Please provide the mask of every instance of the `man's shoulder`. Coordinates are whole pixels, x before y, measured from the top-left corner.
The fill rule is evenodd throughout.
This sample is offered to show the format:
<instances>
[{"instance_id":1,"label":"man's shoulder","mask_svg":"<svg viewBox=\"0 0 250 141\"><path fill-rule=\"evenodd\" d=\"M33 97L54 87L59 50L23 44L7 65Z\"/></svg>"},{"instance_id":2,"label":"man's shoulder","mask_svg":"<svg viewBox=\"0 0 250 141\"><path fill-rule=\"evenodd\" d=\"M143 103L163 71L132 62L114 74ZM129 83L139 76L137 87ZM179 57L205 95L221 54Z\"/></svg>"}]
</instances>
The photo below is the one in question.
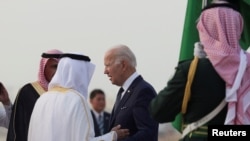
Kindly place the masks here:
<instances>
[{"instance_id":1,"label":"man's shoulder","mask_svg":"<svg viewBox=\"0 0 250 141\"><path fill-rule=\"evenodd\" d=\"M110 116L111 114L109 112L105 111L104 112L104 116Z\"/></svg>"},{"instance_id":2,"label":"man's shoulder","mask_svg":"<svg viewBox=\"0 0 250 141\"><path fill-rule=\"evenodd\" d=\"M193 57L192 59L182 60L178 62L178 66L190 66L190 65L193 60ZM208 58L199 58L198 61L199 64L211 64Z\"/></svg>"},{"instance_id":3,"label":"man's shoulder","mask_svg":"<svg viewBox=\"0 0 250 141\"><path fill-rule=\"evenodd\" d=\"M93 109L90 110L91 114L95 114L94 113Z\"/></svg>"},{"instance_id":4,"label":"man's shoulder","mask_svg":"<svg viewBox=\"0 0 250 141\"><path fill-rule=\"evenodd\" d=\"M34 88L32 87L31 83L27 83L25 84L19 89L18 93L26 92L31 90L32 89Z\"/></svg>"},{"instance_id":5,"label":"man's shoulder","mask_svg":"<svg viewBox=\"0 0 250 141\"><path fill-rule=\"evenodd\" d=\"M193 59L192 57L192 59L180 60L178 63L178 65L189 64L190 64Z\"/></svg>"},{"instance_id":6,"label":"man's shoulder","mask_svg":"<svg viewBox=\"0 0 250 141\"><path fill-rule=\"evenodd\" d=\"M31 83L32 85L31 81L30 83L27 83L22 86L21 89L29 87L31 87Z\"/></svg>"}]
</instances>

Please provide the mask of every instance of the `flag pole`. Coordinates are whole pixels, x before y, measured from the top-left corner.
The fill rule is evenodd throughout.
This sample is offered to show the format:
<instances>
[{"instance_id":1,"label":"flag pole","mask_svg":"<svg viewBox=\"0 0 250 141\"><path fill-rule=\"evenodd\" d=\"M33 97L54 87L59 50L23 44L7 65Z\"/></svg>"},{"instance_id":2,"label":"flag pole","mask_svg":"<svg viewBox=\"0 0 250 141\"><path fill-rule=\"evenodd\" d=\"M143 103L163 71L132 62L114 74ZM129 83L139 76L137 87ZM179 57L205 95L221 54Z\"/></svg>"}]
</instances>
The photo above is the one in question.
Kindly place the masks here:
<instances>
[{"instance_id":1,"label":"flag pole","mask_svg":"<svg viewBox=\"0 0 250 141\"><path fill-rule=\"evenodd\" d=\"M208 2L210 2L213 0L188 0L187 3L186 12L185 17L183 30L182 37L180 53L179 57L179 61L188 60L193 58L193 54L194 44L195 42L199 41L198 31L197 31L195 22L196 22L199 17L201 10L203 7L207 6ZM175 119L172 123L173 127L179 131L180 132L182 132L182 115L181 113L177 115Z\"/></svg>"}]
</instances>

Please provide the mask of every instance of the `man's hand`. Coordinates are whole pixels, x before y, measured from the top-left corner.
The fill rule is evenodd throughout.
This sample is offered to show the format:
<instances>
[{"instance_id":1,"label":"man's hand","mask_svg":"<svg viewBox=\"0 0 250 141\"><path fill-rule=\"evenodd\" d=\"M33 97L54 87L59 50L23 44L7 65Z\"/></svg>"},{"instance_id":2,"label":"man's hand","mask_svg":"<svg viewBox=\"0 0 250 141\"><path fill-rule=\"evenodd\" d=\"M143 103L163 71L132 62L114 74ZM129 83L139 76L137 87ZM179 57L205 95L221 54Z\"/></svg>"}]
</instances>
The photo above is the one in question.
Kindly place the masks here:
<instances>
[{"instance_id":1,"label":"man's hand","mask_svg":"<svg viewBox=\"0 0 250 141\"><path fill-rule=\"evenodd\" d=\"M111 131L115 131L117 134L117 139L120 140L118 139L123 139L127 137L129 134L129 129L121 129L121 125L116 125L118 126L113 127Z\"/></svg>"},{"instance_id":2,"label":"man's hand","mask_svg":"<svg viewBox=\"0 0 250 141\"><path fill-rule=\"evenodd\" d=\"M11 104L8 93L6 89L2 83L0 81L0 101L5 105L10 105Z\"/></svg>"}]
</instances>

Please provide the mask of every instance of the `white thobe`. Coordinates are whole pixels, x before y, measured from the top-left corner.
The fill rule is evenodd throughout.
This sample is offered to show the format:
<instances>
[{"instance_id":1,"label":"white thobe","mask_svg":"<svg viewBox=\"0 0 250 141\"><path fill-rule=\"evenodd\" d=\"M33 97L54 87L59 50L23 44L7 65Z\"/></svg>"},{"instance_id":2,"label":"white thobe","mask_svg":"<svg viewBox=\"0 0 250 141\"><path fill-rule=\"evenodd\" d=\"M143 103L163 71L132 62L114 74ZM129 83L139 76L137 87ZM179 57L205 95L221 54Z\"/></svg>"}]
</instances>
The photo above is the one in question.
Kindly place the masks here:
<instances>
[{"instance_id":1,"label":"white thobe","mask_svg":"<svg viewBox=\"0 0 250 141\"><path fill-rule=\"evenodd\" d=\"M69 89L65 91L49 91L40 96L36 103L31 116L28 135L28 141L116 141L116 133L113 131L104 135L99 137L95 137L93 120L90 111L90 109L86 100L84 97L74 90Z\"/></svg>"}]
</instances>

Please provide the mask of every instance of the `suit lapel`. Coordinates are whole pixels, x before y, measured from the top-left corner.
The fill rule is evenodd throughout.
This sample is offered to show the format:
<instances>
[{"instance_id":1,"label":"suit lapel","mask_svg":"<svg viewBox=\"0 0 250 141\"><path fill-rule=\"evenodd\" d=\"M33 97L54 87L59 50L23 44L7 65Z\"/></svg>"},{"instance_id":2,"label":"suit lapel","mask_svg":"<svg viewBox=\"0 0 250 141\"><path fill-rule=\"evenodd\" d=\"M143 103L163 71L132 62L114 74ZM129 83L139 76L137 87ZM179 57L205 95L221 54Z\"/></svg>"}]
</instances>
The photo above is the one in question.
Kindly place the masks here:
<instances>
[{"instance_id":1,"label":"suit lapel","mask_svg":"<svg viewBox=\"0 0 250 141\"><path fill-rule=\"evenodd\" d=\"M94 126L95 134L100 135L100 132L98 127L97 120L95 116L93 111L91 109L91 113L93 118Z\"/></svg>"},{"instance_id":2,"label":"suit lapel","mask_svg":"<svg viewBox=\"0 0 250 141\"><path fill-rule=\"evenodd\" d=\"M117 111L114 111L114 107L113 107L110 119L109 128L110 131L115 125L114 126L115 120L115 118L117 115L121 110L122 109L127 107L125 106L124 106L131 96L133 94L134 88L139 82L143 80L143 78L139 75L131 84L127 90L126 91L118 106L119 107L115 110Z\"/></svg>"},{"instance_id":3,"label":"suit lapel","mask_svg":"<svg viewBox=\"0 0 250 141\"><path fill-rule=\"evenodd\" d=\"M135 86L136 88L136 86L142 79L141 75L140 77L139 75L131 84L124 94L118 106L118 107L115 112L115 117L122 109L127 108L125 104L126 104L126 103L133 93L134 89Z\"/></svg>"},{"instance_id":4,"label":"suit lapel","mask_svg":"<svg viewBox=\"0 0 250 141\"><path fill-rule=\"evenodd\" d=\"M110 118L109 120L110 117L107 115L108 114L104 112L104 130L105 132L108 131L109 122Z\"/></svg>"},{"instance_id":5,"label":"suit lapel","mask_svg":"<svg viewBox=\"0 0 250 141\"><path fill-rule=\"evenodd\" d=\"M121 112L121 109L123 109L125 104L131 95L132 93L130 89L128 89L124 94L124 95L121 100L116 111L117 114L120 110Z\"/></svg>"},{"instance_id":6,"label":"suit lapel","mask_svg":"<svg viewBox=\"0 0 250 141\"><path fill-rule=\"evenodd\" d=\"M111 130L112 129L114 125L115 115L114 111L114 107L113 107L110 118L109 123L109 130Z\"/></svg>"}]
</instances>

